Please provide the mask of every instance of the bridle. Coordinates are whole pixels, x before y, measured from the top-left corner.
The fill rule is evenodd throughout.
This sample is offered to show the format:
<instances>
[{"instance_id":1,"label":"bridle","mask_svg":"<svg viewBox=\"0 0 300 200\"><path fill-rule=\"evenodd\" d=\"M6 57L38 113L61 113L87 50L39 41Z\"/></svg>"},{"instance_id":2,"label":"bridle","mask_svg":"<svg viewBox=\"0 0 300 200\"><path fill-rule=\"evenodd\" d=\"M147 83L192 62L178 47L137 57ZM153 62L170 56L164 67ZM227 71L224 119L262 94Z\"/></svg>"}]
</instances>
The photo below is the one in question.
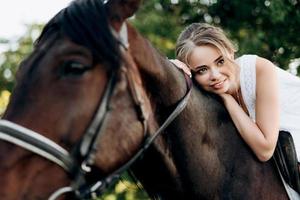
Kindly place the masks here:
<instances>
[{"instance_id":1,"label":"bridle","mask_svg":"<svg viewBox=\"0 0 300 200\"><path fill-rule=\"evenodd\" d=\"M97 143L102 132L101 129L107 114L109 102L113 94L116 83L116 73L112 73L109 80L103 96L95 115L85 133L79 146L75 146L79 149L81 159L77 159L66 150L54 142L38 133L14 123L6 120L0 120L0 139L12 143L39 155L61 166L69 175L72 181L70 186L61 188L52 194L48 200L54 200L63 194L71 192L79 199L88 199L95 198L102 193L112 184L119 179L122 173L128 169L136 160L140 158L153 142L180 113L186 107L191 92L192 84L190 79L185 75L187 86L187 91L183 98L178 102L176 107L173 111L153 135L146 135L147 129L147 122L149 114L147 111L140 89L135 83L132 78L133 74L129 71L135 63L128 50L127 31L127 26L124 24L119 34L112 31L119 42L121 50L123 56L124 64L121 68L126 74L131 95L136 106L139 118L143 126L144 137L144 141L140 148L127 162L104 178L91 184L86 179L86 175L92 172L92 168L97 150Z\"/></svg>"},{"instance_id":2,"label":"bridle","mask_svg":"<svg viewBox=\"0 0 300 200\"><path fill-rule=\"evenodd\" d=\"M0 120L0 139L12 143L39 155L59 165L69 174L72 181L71 186L65 187L58 190L51 195L49 200L55 200L64 193L73 192L78 199L94 198L105 191L107 187L120 178L121 174L125 171L144 153L157 137L180 113L184 109L187 104L191 91L192 84L190 79L185 75L187 82L188 89L184 97L179 102L174 110L156 132L152 135L146 136L147 128L148 113L146 112L145 105L136 85L132 79L132 73L125 72L127 75L128 84L131 92L131 95L138 110L140 120L143 125L145 139L142 145L132 158L116 170L104 178L92 184L88 184L85 178L88 173L91 173L91 167L94 163L95 155L97 151L97 145L98 139L101 133L101 128L105 118L110 100L113 94L116 83L116 74L112 73L105 91L96 113L85 133L79 147L81 159L80 160L75 158L66 150L51 140L38 133L14 123L6 120ZM124 36L120 35L118 40L120 44L124 61L129 66L133 64L132 58L127 51L128 47Z\"/></svg>"}]
</instances>

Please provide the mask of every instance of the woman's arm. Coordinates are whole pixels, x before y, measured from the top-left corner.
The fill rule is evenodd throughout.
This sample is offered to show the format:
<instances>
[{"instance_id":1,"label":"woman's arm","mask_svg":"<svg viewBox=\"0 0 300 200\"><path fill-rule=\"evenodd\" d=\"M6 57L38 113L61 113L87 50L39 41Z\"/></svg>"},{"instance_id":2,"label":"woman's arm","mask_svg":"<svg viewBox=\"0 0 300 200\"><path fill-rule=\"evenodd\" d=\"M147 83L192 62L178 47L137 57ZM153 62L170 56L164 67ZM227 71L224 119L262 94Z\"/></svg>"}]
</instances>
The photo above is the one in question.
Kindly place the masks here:
<instances>
[{"instance_id":1,"label":"woman's arm","mask_svg":"<svg viewBox=\"0 0 300 200\"><path fill-rule=\"evenodd\" d=\"M231 117L241 136L250 147L257 156L259 160L264 161L269 160L272 156L275 149L278 137L279 131L279 100L278 83L276 69L274 65L269 61L263 58L257 57L256 66L256 122L253 122L250 118L238 104L234 98L230 95L226 94L221 95L224 101L226 107Z\"/></svg>"}]
</instances>

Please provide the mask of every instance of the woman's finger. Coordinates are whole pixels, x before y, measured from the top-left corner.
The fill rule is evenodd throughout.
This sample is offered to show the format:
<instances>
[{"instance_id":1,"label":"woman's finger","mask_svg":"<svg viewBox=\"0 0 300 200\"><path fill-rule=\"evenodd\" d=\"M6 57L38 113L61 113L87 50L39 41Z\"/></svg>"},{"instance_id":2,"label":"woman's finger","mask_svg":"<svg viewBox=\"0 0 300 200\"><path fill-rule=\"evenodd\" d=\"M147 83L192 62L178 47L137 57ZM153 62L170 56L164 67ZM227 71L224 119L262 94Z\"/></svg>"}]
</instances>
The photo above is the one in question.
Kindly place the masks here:
<instances>
[{"instance_id":1,"label":"woman's finger","mask_svg":"<svg viewBox=\"0 0 300 200\"><path fill-rule=\"evenodd\" d=\"M181 69L188 75L191 77L191 72L187 65L180 61L176 59L170 59L171 62L177 67Z\"/></svg>"}]
</instances>

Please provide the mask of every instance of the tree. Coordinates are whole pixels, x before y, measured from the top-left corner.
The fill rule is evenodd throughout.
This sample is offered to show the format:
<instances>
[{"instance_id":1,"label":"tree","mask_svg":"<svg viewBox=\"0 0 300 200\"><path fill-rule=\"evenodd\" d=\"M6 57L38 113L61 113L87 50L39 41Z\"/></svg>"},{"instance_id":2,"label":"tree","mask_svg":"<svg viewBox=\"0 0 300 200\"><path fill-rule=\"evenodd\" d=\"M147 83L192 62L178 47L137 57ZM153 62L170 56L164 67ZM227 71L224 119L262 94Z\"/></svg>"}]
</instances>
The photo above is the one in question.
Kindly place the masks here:
<instances>
[{"instance_id":1,"label":"tree","mask_svg":"<svg viewBox=\"0 0 300 200\"><path fill-rule=\"evenodd\" d=\"M33 46L32 44L39 34L43 26L42 24L36 24L32 25L27 25L27 30L24 36L20 37L17 41L12 41L5 39L0 39L0 43L2 46L6 46L7 50L3 52L0 56L0 116L4 112L9 100L10 93L14 87L15 83L15 78L16 72L20 63L32 50Z\"/></svg>"},{"instance_id":2,"label":"tree","mask_svg":"<svg viewBox=\"0 0 300 200\"><path fill-rule=\"evenodd\" d=\"M134 24L160 49L169 56L174 57L174 48L177 36L182 28L193 22L205 22L222 27L236 44L239 50L238 55L248 53L260 55L273 61L279 66L286 70L291 60L300 57L300 38L296 36L300 31L300 4L299 0L246 0L242 1L238 0L153 0L151 1L145 1L143 7L139 12L134 20Z\"/></svg>"},{"instance_id":3,"label":"tree","mask_svg":"<svg viewBox=\"0 0 300 200\"><path fill-rule=\"evenodd\" d=\"M6 45L8 48L1 56L0 62L2 61L1 65L0 66L0 91L5 90L12 91L13 88L15 83L15 75L19 65L22 60L32 51L33 47L33 42L37 37L40 33L41 30L43 26L42 24L35 24L31 25L27 25L27 30L24 36L20 37L17 41L11 41L4 39L0 40L2 44L2 45Z\"/></svg>"}]
</instances>

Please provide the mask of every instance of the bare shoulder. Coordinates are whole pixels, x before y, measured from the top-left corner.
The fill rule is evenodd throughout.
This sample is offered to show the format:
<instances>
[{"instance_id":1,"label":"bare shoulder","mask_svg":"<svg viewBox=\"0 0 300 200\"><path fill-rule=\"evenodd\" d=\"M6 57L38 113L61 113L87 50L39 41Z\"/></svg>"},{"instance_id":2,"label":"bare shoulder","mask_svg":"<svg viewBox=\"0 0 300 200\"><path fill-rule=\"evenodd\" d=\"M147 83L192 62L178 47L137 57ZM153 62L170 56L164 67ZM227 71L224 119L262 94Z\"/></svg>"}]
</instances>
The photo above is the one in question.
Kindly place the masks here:
<instances>
[{"instance_id":1,"label":"bare shoulder","mask_svg":"<svg viewBox=\"0 0 300 200\"><path fill-rule=\"evenodd\" d=\"M273 105L271 104L277 105L278 87L278 80L276 66L270 61L266 59L261 57L257 57L256 64L256 80L257 102L265 102L263 107L267 108L266 104ZM273 103L269 103L271 98ZM264 110L266 109L262 108L260 109L266 111Z\"/></svg>"},{"instance_id":2,"label":"bare shoulder","mask_svg":"<svg viewBox=\"0 0 300 200\"><path fill-rule=\"evenodd\" d=\"M257 56L256 63L256 73L258 77L261 76L269 76L270 74L274 74L276 72L276 68L274 64L270 61L267 59Z\"/></svg>"}]
</instances>

